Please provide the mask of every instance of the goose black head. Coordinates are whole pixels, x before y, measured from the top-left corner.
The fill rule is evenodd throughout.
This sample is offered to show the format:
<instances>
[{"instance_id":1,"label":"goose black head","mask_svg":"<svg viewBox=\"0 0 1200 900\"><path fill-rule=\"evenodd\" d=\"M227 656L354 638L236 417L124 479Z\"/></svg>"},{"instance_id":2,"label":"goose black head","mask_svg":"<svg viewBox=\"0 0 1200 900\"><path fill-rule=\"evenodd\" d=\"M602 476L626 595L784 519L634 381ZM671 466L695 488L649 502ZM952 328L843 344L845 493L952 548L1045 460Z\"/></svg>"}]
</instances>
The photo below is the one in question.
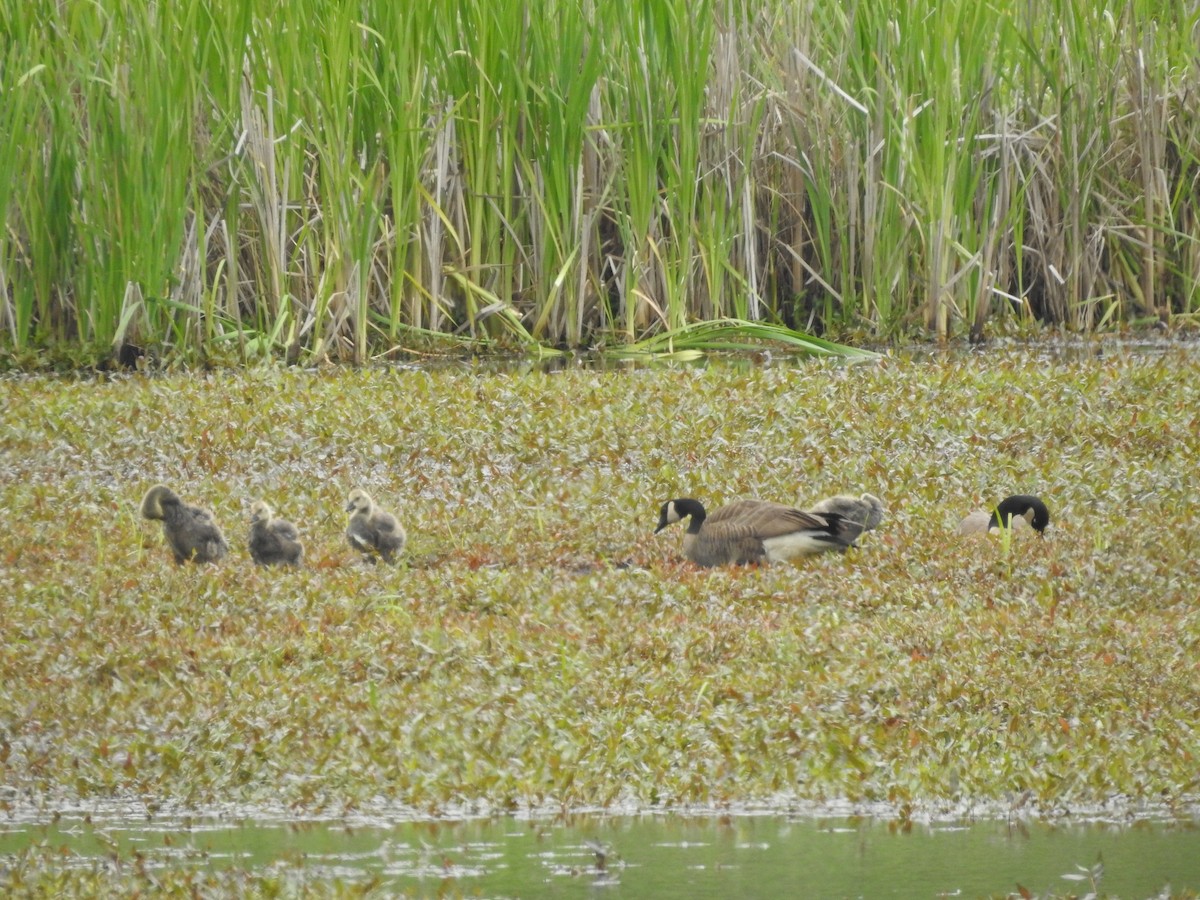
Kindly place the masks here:
<instances>
[{"instance_id":1,"label":"goose black head","mask_svg":"<svg viewBox=\"0 0 1200 900\"><path fill-rule=\"evenodd\" d=\"M1015 495L1005 498L997 507L992 516L990 527L999 524L1010 524L1013 517L1023 517L1029 522L1030 526L1040 534L1043 534L1050 521L1050 515L1047 507L1041 499L1032 495Z\"/></svg>"},{"instance_id":2,"label":"goose black head","mask_svg":"<svg viewBox=\"0 0 1200 900\"><path fill-rule=\"evenodd\" d=\"M688 498L678 498L665 503L661 506L659 521L654 533L658 533L669 525L680 521L688 516L692 516L692 526L696 527L704 520L706 513L703 506L699 501Z\"/></svg>"}]
</instances>

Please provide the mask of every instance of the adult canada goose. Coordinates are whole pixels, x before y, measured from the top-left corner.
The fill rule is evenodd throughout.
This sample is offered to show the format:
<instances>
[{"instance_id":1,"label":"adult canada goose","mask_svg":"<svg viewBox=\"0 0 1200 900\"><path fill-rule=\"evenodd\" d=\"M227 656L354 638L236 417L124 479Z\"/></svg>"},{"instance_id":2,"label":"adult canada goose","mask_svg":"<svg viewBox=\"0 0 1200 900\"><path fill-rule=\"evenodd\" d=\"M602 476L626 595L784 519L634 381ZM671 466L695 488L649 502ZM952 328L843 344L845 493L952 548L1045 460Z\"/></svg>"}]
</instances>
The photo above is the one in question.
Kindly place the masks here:
<instances>
[{"instance_id":1,"label":"adult canada goose","mask_svg":"<svg viewBox=\"0 0 1200 900\"><path fill-rule=\"evenodd\" d=\"M992 510L975 510L961 520L957 530L960 535L986 533L999 528L1001 522L1017 531L1030 526L1041 535L1050 521L1050 515L1046 506L1038 497L1030 495L1014 495L1006 498Z\"/></svg>"},{"instance_id":2,"label":"adult canada goose","mask_svg":"<svg viewBox=\"0 0 1200 900\"><path fill-rule=\"evenodd\" d=\"M178 565L188 561L198 563L215 562L223 557L228 550L228 546L211 513L199 507L183 503L178 495L164 485L159 484L151 488L145 495L141 504L141 514L147 519L162 521L164 534Z\"/></svg>"},{"instance_id":3,"label":"adult canada goose","mask_svg":"<svg viewBox=\"0 0 1200 900\"><path fill-rule=\"evenodd\" d=\"M881 500L868 492L858 497L839 495L825 498L810 508L809 512L822 514L833 513L840 515L844 521L854 526L858 530L852 535L855 540L862 532L876 529L883 520L884 510Z\"/></svg>"},{"instance_id":4,"label":"adult canada goose","mask_svg":"<svg viewBox=\"0 0 1200 900\"><path fill-rule=\"evenodd\" d=\"M346 531L347 540L352 547L363 552L366 559L373 562L376 554L386 562L392 562L395 555L402 551L406 541L406 533L394 516L376 506L368 493L361 489L354 489L349 496L347 506L350 515Z\"/></svg>"},{"instance_id":5,"label":"adult canada goose","mask_svg":"<svg viewBox=\"0 0 1200 900\"><path fill-rule=\"evenodd\" d=\"M249 547L251 556L256 564L266 566L280 564L298 565L303 553L303 546L296 528L290 521L274 517L271 509L265 501L254 501L250 509Z\"/></svg>"},{"instance_id":6,"label":"adult canada goose","mask_svg":"<svg viewBox=\"0 0 1200 900\"><path fill-rule=\"evenodd\" d=\"M852 528L837 513L813 514L780 504L756 500L735 501L708 515L701 502L687 497L665 502L661 508L656 534L668 525L690 517L683 544L684 554L691 561L702 566L775 562L799 556L846 548L853 544Z\"/></svg>"}]
</instances>

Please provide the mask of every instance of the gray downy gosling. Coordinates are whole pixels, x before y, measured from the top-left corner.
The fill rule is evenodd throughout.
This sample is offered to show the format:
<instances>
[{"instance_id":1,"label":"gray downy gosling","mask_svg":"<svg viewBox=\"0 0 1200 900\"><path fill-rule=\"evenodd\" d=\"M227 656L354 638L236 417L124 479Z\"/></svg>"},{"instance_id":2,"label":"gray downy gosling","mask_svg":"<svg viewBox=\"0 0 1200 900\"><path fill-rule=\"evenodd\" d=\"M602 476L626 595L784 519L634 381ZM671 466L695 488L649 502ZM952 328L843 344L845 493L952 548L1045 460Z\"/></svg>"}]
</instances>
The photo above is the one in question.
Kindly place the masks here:
<instances>
[{"instance_id":1,"label":"gray downy gosling","mask_svg":"<svg viewBox=\"0 0 1200 900\"><path fill-rule=\"evenodd\" d=\"M298 565L303 554L303 545L299 538L298 529L289 521L275 517L269 505L261 499L253 503L250 509L249 549L252 558L257 565L266 566L281 564Z\"/></svg>"},{"instance_id":2,"label":"gray downy gosling","mask_svg":"<svg viewBox=\"0 0 1200 900\"><path fill-rule=\"evenodd\" d=\"M355 488L349 495L346 509L350 512L346 535L350 546L363 553L365 560L374 563L377 556L390 564L403 549L406 542L406 532L393 515L377 507L367 491Z\"/></svg>"},{"instance_id":3,"label":"gray downy gosling","mask_svg":"<svg viewBox=\"0 0 1200 900\"><path fill-rule=\"evenodd\" d=\"M199 507L182 502L178 495L164 485L159 484L151 488L145 495L141 504L141 514L146 519L162 521L164 534L177 564L188 562L205 563L218 561L228 552L228 544L210 512Z\"/></svg>"},{"instance_id":4,"label":"gray downy gosling","mask_svg":"<svg viewBox=\"0 0 1200 900\"><path fill-rule=\"evenodd\" d=\"M779 504L756 500L735 501L709 515L701 502L690 498L678 498L662 504L656 534L669 525L690 517L683 543L684 555L692 562L705 567L776 562L832 550L840 550L853 545L852 526L835 513L815 514Z\"/></svg>"},{"instance_id":5,"label":"gray downy gosling","mask_svg":"<svg viewBox=\"0 0 1200 900\"><path fill-rule=\"evenodd\" d=\"M1001 522L1015 530L1023 530L1029 526L1042 537L1051 518L1045 503L1036 496L1028 495L1013 495L1006 498L992 510L975 510L961 520L956 532L961 535L969 535L993 532L999 530Z\"/></svg>"},{"instance_id":6,"label":"gray downy gosling","mask_svg":"<svg viewBox=\"0 0 1200 900\"><path fill-rule=\"evenodd\" d=\"M809 512L818 514L833 513L840 515L844 521L854 526L856 530L853 534L853 539L857 539L864 531L875 530L882 522L885 510L880 499L869 493L863 493L860 498L847 495L838 495L826 498L809 508Z\"/></svg>"}]
</instances>

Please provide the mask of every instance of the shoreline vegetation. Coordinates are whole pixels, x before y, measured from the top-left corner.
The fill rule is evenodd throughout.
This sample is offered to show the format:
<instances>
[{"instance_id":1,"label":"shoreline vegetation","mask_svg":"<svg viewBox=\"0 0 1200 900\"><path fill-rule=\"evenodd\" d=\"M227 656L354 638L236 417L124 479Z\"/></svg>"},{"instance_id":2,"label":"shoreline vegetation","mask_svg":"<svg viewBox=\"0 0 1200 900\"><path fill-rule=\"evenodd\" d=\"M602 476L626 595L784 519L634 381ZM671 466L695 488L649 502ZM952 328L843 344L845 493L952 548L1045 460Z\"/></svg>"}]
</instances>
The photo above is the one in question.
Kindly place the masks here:
<instances>
[{"instance_id":1,"label":"shoreline vegetation","mask_svg":"<svg viewBox=\"0 0 1200 900\"><path fill-rule=\"evenodd\" d=\"M179 3L5 4L0 126L0 354L9 367L34 367L49 354L130 363L144 350L166 360L245 363L265 358L364 362L434 347L620 351L818 335L852 343L970 337L1042 323L1077 332L1148 323L1193 326L1200 314L1200 70L1194 61L1198 6L1185 0L1141 0L1120 4L884 0L871 4L667 0L649 5L553 1L538 10L515 0L437 4L185 0Z\"/></svg>"}]
</instances>

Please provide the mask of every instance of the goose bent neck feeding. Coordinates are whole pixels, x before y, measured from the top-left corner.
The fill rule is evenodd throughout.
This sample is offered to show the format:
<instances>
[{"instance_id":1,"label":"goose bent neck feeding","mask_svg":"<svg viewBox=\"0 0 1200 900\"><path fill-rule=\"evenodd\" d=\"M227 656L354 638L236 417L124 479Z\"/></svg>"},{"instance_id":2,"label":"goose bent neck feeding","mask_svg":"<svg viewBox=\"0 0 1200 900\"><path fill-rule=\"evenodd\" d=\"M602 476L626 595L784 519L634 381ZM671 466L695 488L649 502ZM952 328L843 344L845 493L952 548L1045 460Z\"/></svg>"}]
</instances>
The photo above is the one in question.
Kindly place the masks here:
<instances>
[{"instance_id":1,"label":"goose bent neck feeding","mask_svg":"<svg viewBox=\"0 0 1200 900\"><path fill-rule=\"evenodd\" d=\"M141 505L141 513L144 518L162 521L164 535L172 551L175 562L180 565L186 562L207 563L220 560L229 549L222 533L211 513L197 506L184 503L176 493L164 485L158 483L144 495Z\"/></svg>"},{"instance_id":2,"label":"goose bent neck feeding","mask_svg":"<svg viewBox=\"0 0 1200 900\"><path fill-rule=\"evenodd\" d=\"M957 531L960 535L966 535L986 533L998 530L1002 524L1017 531L1029 527L1042 536L1050 521L1050 515L1046 505L1039 497L1032 495L1012 495L1007 497L992 509L976 510L970 513L960 521Z\"/></svg>"}]
</instances>

